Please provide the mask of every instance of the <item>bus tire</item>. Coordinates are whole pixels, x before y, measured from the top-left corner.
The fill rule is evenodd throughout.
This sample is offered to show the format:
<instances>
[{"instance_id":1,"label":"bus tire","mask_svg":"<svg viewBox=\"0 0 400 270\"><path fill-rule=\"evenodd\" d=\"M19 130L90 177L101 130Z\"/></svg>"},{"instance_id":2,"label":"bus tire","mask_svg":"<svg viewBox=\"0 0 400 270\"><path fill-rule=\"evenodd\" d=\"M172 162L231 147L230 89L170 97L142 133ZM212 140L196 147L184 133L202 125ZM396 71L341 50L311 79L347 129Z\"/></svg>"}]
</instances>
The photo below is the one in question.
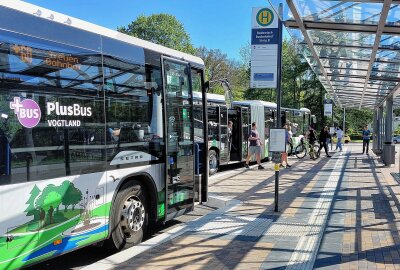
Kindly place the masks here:
<instances>
[{"instance_id":1,"label":"bus tire","mask_svg":"<svg viewBox=\"0 0 400 270\"><path fill-rule=\"evenodd\" d=\"M112 209L110 224L111 233L108 246L113 249L122 250L133 246L139 244L142 240L148 226L148 204L146 191L143 185L138 180L133 180L124 184L119 191L116 196Z\"/></svg>"},{"instance_id":2,"label":"bus tire","mask_svg":"<svg viewBox=\"0 0 400 270\"><path fill-rule=\"evenodd\" d=\"M210 150L209 153L209 175L214 175L218 170L218 155L216 151L214 150Z\"/></svg>"}]
</instances>

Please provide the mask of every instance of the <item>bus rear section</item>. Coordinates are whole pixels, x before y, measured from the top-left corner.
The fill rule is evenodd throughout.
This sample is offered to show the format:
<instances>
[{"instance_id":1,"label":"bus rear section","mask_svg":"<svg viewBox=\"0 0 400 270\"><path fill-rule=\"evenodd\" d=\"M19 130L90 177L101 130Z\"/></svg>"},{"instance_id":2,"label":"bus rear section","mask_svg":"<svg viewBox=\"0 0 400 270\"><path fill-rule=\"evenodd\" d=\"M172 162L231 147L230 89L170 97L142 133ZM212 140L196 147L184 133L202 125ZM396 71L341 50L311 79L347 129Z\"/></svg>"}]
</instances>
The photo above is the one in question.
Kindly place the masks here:
<instances>
[{"instance_id":1,"label":"bus rear section","mask_svg":"<svg viewBox=\"0 0 400 270\"><path fill-rule=\"evenodd\" d=\"M192 90L203 91L203 63L200 59L75 19L71 19L73 27L56 20L64 15L55 13L55 21L32 15L31 10L39 7L17 1L4 1L0 5L0 213L0 269L15 269L47 259L84 246L106 240L106 245L120 250L140 243L150 223L164 222L194 209L195 143ZM206 141L201 145L203 153L207 153ZM205 158L202 162L207 172L207 162ZM52 12L41 8L43 15ZM208 181L206 172L201 181ZM208 131L204 125L201 130Z\"/></svg>"}]
</instances>

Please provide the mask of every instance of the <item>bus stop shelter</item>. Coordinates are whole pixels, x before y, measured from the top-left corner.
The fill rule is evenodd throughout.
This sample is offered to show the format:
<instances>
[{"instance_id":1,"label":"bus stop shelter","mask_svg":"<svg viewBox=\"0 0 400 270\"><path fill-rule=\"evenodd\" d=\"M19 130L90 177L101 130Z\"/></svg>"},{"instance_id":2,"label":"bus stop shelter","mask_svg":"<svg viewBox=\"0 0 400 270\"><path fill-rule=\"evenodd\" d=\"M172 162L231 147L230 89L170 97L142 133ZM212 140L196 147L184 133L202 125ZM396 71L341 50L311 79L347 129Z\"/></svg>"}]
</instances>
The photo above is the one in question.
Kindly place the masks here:
<instances>
[{"instance_id":1,"label":"bus stop shelter","mask_svg":"<svg viewBox=\"0 0 400 270\"><path fill-rule=\"evenodd\" d=\"M382 158L385 164L394 164L394 147L392 143L392 133L393 107L400 105L400 97L397 97L400 90L400 1L396 0L345 0L341 1L323 0L286 0L284 5L283 22L291 36L299 53L303 55L315 73L326 90L334 100L336 105L343 108L367 108L374 111L373 132L373 150L378 154L382 154ZM273 7L278 10L277 1L269 0Z\"/></svg>"}]
</instances>

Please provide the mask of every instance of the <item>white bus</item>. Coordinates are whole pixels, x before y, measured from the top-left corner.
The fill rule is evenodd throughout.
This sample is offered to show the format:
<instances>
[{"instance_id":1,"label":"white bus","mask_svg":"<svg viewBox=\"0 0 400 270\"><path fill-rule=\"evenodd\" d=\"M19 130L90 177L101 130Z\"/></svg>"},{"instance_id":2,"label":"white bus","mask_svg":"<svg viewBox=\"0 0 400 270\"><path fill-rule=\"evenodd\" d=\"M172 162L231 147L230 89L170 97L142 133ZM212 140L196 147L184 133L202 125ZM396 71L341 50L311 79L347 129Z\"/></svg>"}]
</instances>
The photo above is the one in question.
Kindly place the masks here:
<instances>
[{"instance_id":1,"label":"white bus","mask_svg":"<svg viewBox=\"0 0 400 270\"><path fill-rule=\"evenodd\" d=\"M204 142L207 126L203 126L204 134L197 134L198 140L194 141L193 91L204 91L204 62L199 58L135 38L17 0L1 0L0 8L0 269L16 269L101 241L113 248L122 249L139 243L151 223L168 221L193 209L195 198L195 154L200 148L203 154L196 163L204 166L202 180L202 201L206 200L207 176L207 148ZM196 101L197 106L201 106L207 120L205 99Z\"/></svg>"},{"instance_id":2,"label":"white bus","mask_svg":"<svg viewBox=\"0 0 400 270\"><path fill-rule=\"evenodd\" d=\"M216 173L221 166L237 162L242 162L246 160L248 147L248 136L250 131L251 123L256 121L260 136L264 144L261 155L261 159L269 159L270 155L269 148L269 129L275 127L277 116L277 107L276 103L257 100L233 101L229 109L224 95L212 94L207 93L208 125L209 170L211 175ZM315 125L315 116L311 115L311 111L306 108L295 109L282 107L281 110L281 125L288 124L292 127L293 137L293 145L292 154L310 125ZM195 121L202 123L200 112L195 117ZM201 94L195 94L195 100L201 100ZM232 126L228 127L228 122L232 122ZM201 133L199 127L196 132Z\"/></svg>"}]
</instances>

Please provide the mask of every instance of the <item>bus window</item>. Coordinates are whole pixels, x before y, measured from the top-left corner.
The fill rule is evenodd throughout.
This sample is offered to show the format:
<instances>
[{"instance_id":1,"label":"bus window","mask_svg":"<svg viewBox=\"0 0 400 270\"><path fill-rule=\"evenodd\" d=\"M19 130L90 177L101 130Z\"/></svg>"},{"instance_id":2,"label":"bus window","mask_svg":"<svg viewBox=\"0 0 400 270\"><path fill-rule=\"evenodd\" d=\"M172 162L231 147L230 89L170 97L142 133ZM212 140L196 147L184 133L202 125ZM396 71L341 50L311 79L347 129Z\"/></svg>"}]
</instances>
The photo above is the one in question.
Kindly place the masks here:
<instances>
[{"instance_id":1,"label":"bus window","mask_svg":"<svg viewBox=\"0 0 400 270\"><path fill-rule=\"evenodd\" d=\"M270 128L274 128L275 125L273 115L273 111L270 109L265 109L265 118L264 116L265 122L265 135L267 140L269 137L270 132Z\"/></svg>"},{"instance_id":2,"label":"bus window","mask_svg":"<svg viewBox=\"0 0 400 270\"><path fill-rule=\"evenodd\" d=\"M218 106L208 106L208 135L209 143L211 143L211 146L214 146L219 148L219 121L218 113L219 109Z\"/></svg>"},{"instance_id":3,"label":"bus window","mask_svg":"<svg viewBox=\"0 0 400 270\"><path fill-rule=\"evenodd\" d=\"M0 87L0 110L3 115L8 115L1 124L1 148L6 150L0 159L1 166L0 184L14 183L96 172L104 170L105 155L104 150L104 118L103 111L104 103L101 90L102 78L100 53L43 40L38 40L32 37L24 36L14 33L1 31L0 36L13 42L0 42L0 75L2 79Z\"/></svg>"},{"instance_id":4,"label":"bus window","mask_svg":"<svg viewBox=\"0 0 400 270\"><path fill-rule=\"evenodd\" d=\"M163 141L163 133L162 98L161 94L162 88L161 69L153 67L132 63L127 60L116 60L112 57L104 56L104 71L106 86L106 105L107 155L108 164L112 166L121 165L128 166L134 166L148 164L153 161L160 160L164 154Z\"/></svg>"},{"instance_id":5,"label":"bus window","mask_svg":"<svg viewBox=\"0 0 400 270\"><path fill-rule=\"evenodd\" d=\"M195 99L194 101L193 99L194 108L193 106L194 120L194 129L195 141L200 142L204 142L203 120L203 104L202 99ZM192 86L193 92L197 92L201 93L202 91L202 75L201 71L193 69L192 69L191 73L192 79Z\"/></svg>"}]
</instances>

